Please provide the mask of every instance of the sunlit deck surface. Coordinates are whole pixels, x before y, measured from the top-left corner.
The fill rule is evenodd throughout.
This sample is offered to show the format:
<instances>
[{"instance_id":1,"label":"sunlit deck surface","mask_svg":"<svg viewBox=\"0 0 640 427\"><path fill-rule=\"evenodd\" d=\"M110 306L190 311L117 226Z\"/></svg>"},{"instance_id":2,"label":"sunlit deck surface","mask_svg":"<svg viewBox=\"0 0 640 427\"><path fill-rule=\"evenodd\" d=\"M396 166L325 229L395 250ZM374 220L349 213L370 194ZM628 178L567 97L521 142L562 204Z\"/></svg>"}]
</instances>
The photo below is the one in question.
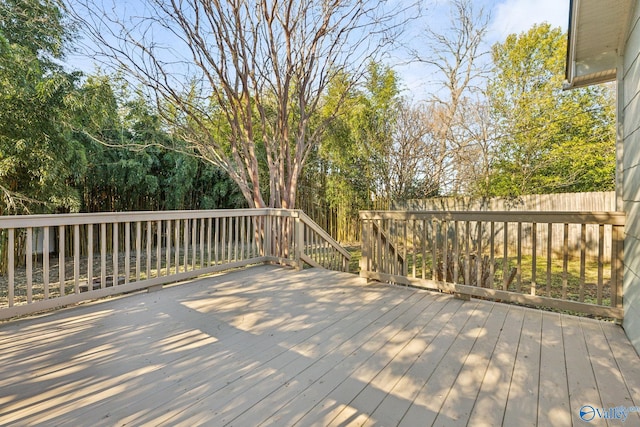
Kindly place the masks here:
<instances>
[{"instance_id":1,"label":"sunlit deck surface","mask_svg":"<svg viewBox=\"0 0 640 427\"><path fill-rule=\"evenodd\" d=\"M540 426L586 425L579 417L580 407L640 406L640 359L619 326L609 323L479 300L463 301L444 294L363 281L353 275L314 269L299 272L274 266L260 266L201 279L157 292L144 293L83 305L35 318L0 324L0 425L139 426L375 425ZM633 412L625 425L640 425L640 417ZM594 419L589 425L606 425L604 420Z\"/></svg>"}]
</instances>

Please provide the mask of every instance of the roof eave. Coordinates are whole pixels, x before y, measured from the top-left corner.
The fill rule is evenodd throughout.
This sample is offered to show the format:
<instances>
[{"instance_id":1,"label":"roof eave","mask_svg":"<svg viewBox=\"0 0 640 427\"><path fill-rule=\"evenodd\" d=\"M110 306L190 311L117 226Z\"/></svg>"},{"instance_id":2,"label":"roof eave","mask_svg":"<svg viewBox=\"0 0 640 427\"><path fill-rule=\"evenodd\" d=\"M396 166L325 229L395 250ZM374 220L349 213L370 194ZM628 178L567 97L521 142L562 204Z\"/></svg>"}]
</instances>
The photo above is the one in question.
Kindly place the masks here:
<instances>
[{"instance_id":1,"label":"roof eave","mask_svg":"<svg viewBox=\"0 0 640 427\"><path fill-rule=\"evenodd\" d=\"M633 0L570 0L567 52L564 89L568 89L614 81L617 75L618 58L623 49L626 33L629 26ZM604 21L593 19L601 15ZM610 10L611 14L603 13Z\"/></svg>"}]
</instances>

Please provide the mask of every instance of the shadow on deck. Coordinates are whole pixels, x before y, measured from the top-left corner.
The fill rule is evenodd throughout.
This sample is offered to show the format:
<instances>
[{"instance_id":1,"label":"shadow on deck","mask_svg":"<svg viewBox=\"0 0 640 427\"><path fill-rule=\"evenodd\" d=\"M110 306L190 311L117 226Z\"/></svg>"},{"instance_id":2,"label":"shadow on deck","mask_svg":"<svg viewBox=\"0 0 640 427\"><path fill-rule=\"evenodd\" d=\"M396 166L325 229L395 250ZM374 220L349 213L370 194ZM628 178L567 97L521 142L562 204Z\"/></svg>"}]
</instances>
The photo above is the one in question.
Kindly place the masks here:
<instances>
[{"instance_id":1,"label":"shadow on deck","mask_svg":"<svg viewBox=\"0 0 640 427\"><path fill-rule=\"evenodd\" d=\"M580 410L586 405L598 410L614 407L640 407L640 359L619 326L610 323L477 300L465 302L440 293L367 282L353 275L317 269L295 272L281 267L259 266L205 278L157 292L143 293L92 303L38 317L0 324L0 425L183 425L232 425L237 426L280 425L581 425ZM594 416L593 425L605 425L605 421L586 407L584 417ZM640 413L628 413L627 425L640 424Z\"/></svg>"}]
</instances>

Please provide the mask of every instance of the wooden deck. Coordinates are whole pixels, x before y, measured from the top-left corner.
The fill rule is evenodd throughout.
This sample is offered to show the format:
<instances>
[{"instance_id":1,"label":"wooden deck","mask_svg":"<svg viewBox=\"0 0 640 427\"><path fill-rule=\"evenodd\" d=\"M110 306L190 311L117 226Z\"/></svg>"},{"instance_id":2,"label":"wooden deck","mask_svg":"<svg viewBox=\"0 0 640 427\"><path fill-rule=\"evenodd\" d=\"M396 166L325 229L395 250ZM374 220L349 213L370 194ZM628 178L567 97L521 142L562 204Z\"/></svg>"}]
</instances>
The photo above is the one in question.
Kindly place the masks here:
<instances>
[{"instance_id":1,"label":"wooden deck","mask_svg":"<svg viewBox=\"0 0 640 427\"><path fill-rule=\"evenodd\" d=\"M197 280L189 284L98 302L0 325L0 425L136 426L379 425L567 426L586 425L578 413L584 404L599 408L640 406L640 359L620 328L614 324L478 300L464 301L442 294L376 283L368 284L352 275L315 269L298 272L273 266L260 266ZM625 425L640 425L638 413L630 413ZM590 425L606 425L606 421L595 418ZM622 425L621 420L611 420L608 425Z\"/></svg>"}]
</instances>

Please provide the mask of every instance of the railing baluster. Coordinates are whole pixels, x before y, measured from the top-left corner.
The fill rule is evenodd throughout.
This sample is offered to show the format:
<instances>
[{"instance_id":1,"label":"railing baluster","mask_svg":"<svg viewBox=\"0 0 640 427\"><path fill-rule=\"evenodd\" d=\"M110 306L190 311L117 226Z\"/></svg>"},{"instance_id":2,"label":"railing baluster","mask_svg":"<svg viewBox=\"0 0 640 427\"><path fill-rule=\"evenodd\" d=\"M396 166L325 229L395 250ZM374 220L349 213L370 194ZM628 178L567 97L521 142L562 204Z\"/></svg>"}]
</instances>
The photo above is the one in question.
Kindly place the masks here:
<instances>
[{"instance_id":1,"label":"railing baluster","mask_svg":"<svg viewBox=\"0 0 640 427\"><path fill-rule=\"evenodd\" d=\"M494 289L495 261L495 222L491 220L490 225L490 263L489 267L490 271L489 276L489 288Z\"/></svg>"},{"instance_id":2,"label":"railing baluster","mask_svg":"<svg viewBox=\"0 0 640 427\"><path fill-rule=\"evenodd\" d=\"M7 269L8 267L8 306L13 308L15 300L15 229L11 227L8 231L7 258L8 262Z\"/></svg>"},{"instance_id":3,"label":"railing baluster","mask_svg":"<svg viewBox=\"0 0 640 427\"><path fill-rule=\"evenodd\" d=\"M253 218L252 227L253 227L252 234L254 249L255 256L259 257L264 255L263 248L264 247L263 240L263 216L256 216Z\"/></svg>"},{"instance_id":4,"label":"railing baluster","mask_svg":"<svg viewBox=\"0 0 640 427\"><path fill-rule=\"evenodd\" d=\"M314 231L312 231L312 235L313 247L312 251L313 253L313 259L316 263L320 263L321 261L321 251L320 244L318 240L317 235Z\"/></svg>"},{"instance_id":5,"label":"railing baluster","mask_svg":"<svg viewBox=\"0 0 640 427\"><path fill-rule=\"evenodd\" d=\"M422 223L423 228L422 239L422 245L421 249L422 253L422 273L421 277L423 280L426 279L426 256L427 238L428 234L427 227L427 220L423 220Z\"/></svg>"},{"instance_id":6,"label":"railing baluster","mask_svg":"<svg viewBox=\"0 0 640 427\"><path fill-rule=\"evenodd\" d=\"M174 256L175 272L176 274L180 272L180 220L176 220L174 230L174 241L175 251Z\"/></svg>"},{"instance_id":7,"label":"railing baluster","mask_svg":"<svg viewBox=\"0 0 640 427\"><path fill-rule=\"evenodd\" d=\"M205 243L205 219L201 217L200 224L200 232L199 241L200 239L199 245L200 251L199 268L203 268L206 266L205 261L204 253Z\"/></svg>"},{"instance_id":8,"label":"railing baluster","mask_svg":"<svg viewBox=\"0 0 640 427\"><path fill-rule=\"evenodd\" d=\"M569 255L568 246L569 226L566 222L563 227L563 261L562 284L562 299L567 299L568 275L568 257Z\"/></svg>"},{"instance_id":9,"label":"railing baluster","mask_svg":"<svg viewBox=\"0 0 640 427\"><path fill-rule=\"evenodd\" d=\"M449 224L447 220L442 221L442 225L441 229L442 235L442 248L443 256L442 254L443 264L443 280L447 283L448 263L448 232ZM454 256L454 267L456 264L456 259L459 258L457 252ZM454 237L456 244L458 240L457 231L456 229L456 236ZM458 270L454 268L454 270Z\"/></svg>"},{"instance_id":10,"label":"railing baluster","mask_svg":"<svg viewBox=\"0 0 640 427\"><path fill-rule=\"evenodd\" d=\"M267 216L263 218L263 224L264 240L263 251L265 256L274 256L273 251L273 242L271 234L273 216Z\"/></svg>"},{"instance_id":11,"label":"railing baluster","mask_svg":"<svg viewBox=\"0 0 640 427\"><path fill-rule=\"evenodd\" d=\"M380 259L381 263L380 267L382 272L387 273L392 273L389 269L389 257L387 247L387 242L385 238L383 233L385 230L385 225L389 222L386 220L380 220L379 223L379 229L378 227L381 248L380 249L381 257Z\"/></svg>"},{"instance_id":12,"label":"railing baluster","mask_svg":"<svg viewBox=\"0 0 640 427\"><path fill-rule=\"evenodd\" d=\"M530 295L535 296L537 292L537 232L537 223L533 222L532 225L532 271L531 290Z\"/></svg>"},{"instance_id":13,"label":"railing baluster","mask_svg":"<svg viewBox=\"0 0 640 427\"><path fill-rule=\"evenodd\" d=\"M233 218L229 218L227 234L228 241L227 262L231 262L233 258Z\"/></svg>"},{"instance_id":14,"label":"railing baluster","mask_svg":"<svg viewBox=\"0 0 640 427\"><path fill-rule=\"evenodd\" d=\"M59 271L59 292L61 297L65 295L65 248L65 226L60 225L59 228L59 257L58 261Z\"/></svg>"},{"instance_id":15,"label":"railing baluster","mask_svg":"<svg viewBox=\"0 0 640 427\"><path fill-rule=\"evenodd\" d=\"M436 281L439 280L437 270L438 272L437 263L438 236L437 227L438 229L438 224L435 220L431 220L432 243L431 247L432 257L432 280Z\"/></svg>"},{"instance_id":16,"label":"railing baluster","mask_svg":"<svg viewBox=\"0 0 640 427\"><path fill-rule=\"evenodd\" d=\"M253 235L254 237L253 228L253 222L254 218L249 216L245 217L246 226L246 246L247 244L246 259L250 259L255 257Z\"/></svg>"},{"instance_id":17,"label":"railing baluster","mask_svg":"<svg viewBox=\"0 0 640 427\"><path fill-rule=\"evenodd\" d=\"M482 222L477 220L476 224L477 228L476 259L476 286L484 287L483 280L484 268L483 270L482 236Z\"/></svg>"},{"instance_id":18,"label":"railing baluster","mask_svg":"<svg viewBox=\"0 0 640 427\"><path fill-rule=\"evenodd\" d=\"M93 224L87 224L87 246L88 250L87 259L87 282L89 291L93 290L93 278L94 272L93 268L94 268L93 262L94 255Z\"/></svg>"},{"instance_id":19,"label":"railing baluster","mask_svg":"<svg viewBox=\"0 0 640 427\"><path fill-rule=\"evenodd\" d=\"M152 244L153 238L152 240L153 232L153 225L151 221L147 221L146 224L146 248L145 246L146 252L146 280L149 280L151 278Z\"/></svg>"},{"instance_id":20,"label":"railing baluster","mask_svg":"<svg viewBox=\"0 0 640 427\"><path fill-rule=\"evenodd\" d=\"M221 236L220 237L219 219L221 218L216 217L215 220L215 225L214 246L214 252L215 264L218 265L219 261L219 244Z\"/></svg>"},{"instance_id":21,"label":"railing baluster","mask_svg":"<svg viewBox=\"0 0 640 427\"><path fill-rule=\"evenodd\" d=\"M239 259L239 230L239 226L240 220L239 222L238 217L235 217L234 220L234 261L238 261Z\"/></svg>"},{"instance_id":22,"label":"railing baluster","mask_svg":"<svg viewBox=\"0 0 640 427\"><path fill-rule=\"evenodd\" d=\"M100 251L101 273L101 281L100 285L102 289L106 288L106 263L107 241L107 236L106 223L100 223Z\"/></svg>"},{"instance_id":23,"label":"railing baluster","mask_svg":"<svg viewBox=\"0 0 640 427\"><path fill-rule=\"evenodd\" d=\"M221 257L220 259L221 263L226 263L227 261L225 252L227 243L226 240L227 227L226 226L226 217L223 217L221 223L220 235Z\"/></svg>"},{"instance_id":24,"label":"railing baluster","mask_svg":"<svg viewBox=\"0 0 640 427\"><path fill-rule=\"evenodd\" d=\"M240 254L239 259L244 261L245 257L246 243L245 245L246 238L245 221L246 217L241 217L240 224Z\"/></svg>"},{"instance_id":25,"label":"railing baluster","mask_svg":"<svg viewBox=\"0 0 640 427\"><path fill-rule=\"evenodd\" d=\"M460 259L460 226L458 221L454 221L454 226L452 247L453 275L452 273L453 283L455 284L459 283ZM444 238L443 273L443 280L448 282L448 268L447 264L448 252L448 223L443 222L444 232L443 234ZM463 279L468 285L468 280Z\"/></svg>"},{"instance_id":26,"label":"railing baluster","mask_svg":"<svg viewBox=\"0 0 640 427\"><path fill-rule=\"evenodd\" d=\"M503 285L503 290L508 290L510 272L508 268L509 263L508 256L508 248L509 244L508 239L508 222L504 222L503 225Z\"/></svg>"},{"instance_id":27,"label":"railing baluster","mask_svg":"<svg viewBox=\"0 0 640 427\"><path fill-rule=\"evenodd\" d=\"M319 234L317 234L317 238L319 242L321 249L320 257L321 261L320 265L326 266L327 264L327 257L328 245L326 241L325 242Z\"/></svg>"},{"instance_id":28,"label":"railing baluster","mask_svg":"<svg viewBox=\"0 0 640 427\"><path fill-rule=\"evenodd\" d=\"M207 266L211 266L212 264L212 222L213 222L211 217L209 217L207 221Z\"/></svg>"},{"instance_id":29,"label":"railing baluster","mask_svg":"<svg viewBox=\"0 0 640 427\"><path fill-rule=\"evenodd\" d=\"M139 220L135 223L136 225L136 230L135 253L135 280L140 282L141 278L141 264L142 242L142 224Z\"/></svg>"},{"instance_id":30,"label":"railing baluster","mask_svg":"<svg viewBox=\"0 0 640 427\"><path fill-rule=\"evenodd\" d=\"M49 285L50 277L49 279L50 269L50 246L50 227L46 226L47 227L43 227L43 283L44 299L49 299Z\"/></svg>"},{"instance_id":31,"label":"railing baluster","mask_svg":"<svg viewBox=\"0 0 640 427\"><path fill-rule=\"evenodd\" d=\"M546 283L546 296L551 297L551 284L552 262L552 253L553 231L553 223L548 223L547 228L547 260Z\"/></svg>"},{"instance_id":32,"label":"railing baluster","mask_svg":"<svg viewBox=\"0 0 640 427\"><path fill-rule=\"evenodd\" d=\"M381 221L373 220L371 225L375 224L377 232L375 236L376 240L376 249L377 251L375 269L382 269L382 272L384 272L384 265L382 261L383 253L381 233L381 228L382 224Z\"/></svg>"},{"instance_id":33,"label":"railing baluster","mask_svg":"<svg viewBox=\"0 0 640 427\"><path fill-rule=\"evenodd\" d=\"M73 229L74 237L73 235L74 243L74 258L73 262L74 268L74 292L79 295L80 291L79 287L80 277L80 227L76 224Z\"/></svg>"},{"instance_id":34,"label":"railing baluster","mask_svg":"<svg viewBox=\"0 0 640 427\"><path fill-rule=\"evenodd\" d=\"M184 247L182 257L182 268L185 273L189 270L189 220L185 218L182 233L183 233L182 238L182 246Z\"/></svg>"},{"instance_id":35,"label":"railing baluster","mask_svg":"<svg viewBox=\"0 0 640 427\"><path fill-rule=\"evenodd\" d=\"M156 223L156 229L157 227L156 234L156 277L161 277L162 263L162 220L158 220Z\"/></svg>"},{"instance_id":36,"label":"railing baluster","mask_svg":"<svg viewBox=\"0 0 640 427\"><path fill-rule=\"evenodd\" d=\"M323 266L325 266L325 268L329 269L331 268L330 249L329 243L325 241L324 246Z\"/></svg>"},{"instance_id":37,"label":"railing baluster","mask_svg":"<svg viewBox=\"0 0 640 427\"><path fill-rule=\"evenodd\" d=\"M603 280L604 252L604 225L600 224L598 228L598 254L597 289L597 303L602 305L602 299L604 279Z\"/></svg>"},{"instance_id":38,"label":"railing baluster","mask_svg":"<svg viewBox=\"0 0 640 427\"><path fill-rule=\"evenodd\" d=\"M379 229L382 248L381 254L382 252L383 271L386 273L393 274L392 263L392 257L390 251L388 237L385 233L390 233L390 229L389 225L391 220L382 220L380 223L380 227Z\"/></svg>"},{"instance_id":39,"label":"railing baluster","mask_svg":"<svg viewBox=\"0 0 640 427\"><path fill-rule=\"evenodd\" d=\"M124 222L125 232L125 265L124 284L128 284L130 280L130 272L131 268L130 264L131 242L131 235L130 237L131 232L130 230L131 226L131 222Z\"/></svg>"},{"instance_id":40,"label":"railing baluster","mask_svg":"<svg viewBox=\"0 0 640 427\"><path fill-rule=\"evenodd\" d=\"M516 285L516 292L521 292L522 278L522 222L517 222L517 261L516 274L517 278Z\"/></svg>"},{"instance_id":41,"label":"railing baluster","mask_svg":"<svg viewBox=\"0 0 640 427\"><path fill-rule=\"evenodd\" d=\"M412 238L412 260L413 258L412 266L413 264L412 272L413 278L416 278L417 273L416 270L417 259L416 250L416 219L412 220L412 230L411 234Z\"/></svg>"},{"instance_id":42,"label":"railing baluster","mask_svg":"<svg viewBox=\"0 0 640 427\"><path fill-rule=\"evenodd\" d=\"M407 247L408 243L407 237L407 219L402 222L403 226L403 259L404 261L402 266L402 270L400 274L406 276L408 271Z\"/></svg>"},{"instance_id":43,"label":"railing baluster","mask_svg":"<svg viewBox=\"0 0 640 427\"><path fill-rule=\"evenodd\" d=\"M586 224L581 224L580 241L580 268L579 297L579 301L583 302L584 300L585 288L584 290L585 285L586 263Z\"/></svg>"},{"instance_id":44,"label":"railing baluster","mask_svg":"<svg viewBox=\"0 0 640 427\"><path fill-rule=\"evenodd\" d=\"M25 257L26 255L26 287L27 303L32 303L33 299L33 230L30 226L26 230L26 252Z\"/></svg>"},{"instance_id":45,"label":"railing baluster","mask_svg":"<svg viewBox=\"0 0 640 427\"><path fill-rule=\"evenodd\" d=\"M191 250L192 248L191 254L192 258L191 267L191 271L195 271L197 267L197 242L198 230L197 232L198 221L194 219L191 222Z\"/></svg>"},{"instance_id":46,"label":"railing baluster","mask_svg":"<svg viewBox=\"0 0 640 427\"><path fill-rule=\"evenodd\" d=\"M113 276L112 286L118 286L118 278L119 274L118 269L119 258L118 237L118 223L114 222L112 226L113 242L112 254L113 268L113 273L112 278Z\"/></svg>"},{"instance_id":47,"label":"railing baluster","mask_svg":"<svg viewBox=\"0 0 640 427\"><path fill-rule=\"evenodd\" d=\"M183 233L184 233L183 238L184 253L183 254L183 271L186 272L188 271L189 261L189 241L190 241L189 237L190 231L189 226L190 220L185 218L184 222Z\"/></svg>"},{"instance_id":48,"label":"railing baluster","mask_svg":"<svg viewBox=\"0 0 640 427\"><path fill-rule=\"evenodd\" d=\"M471 242L470 221L465 221L465 255L464 278L464 283L470 286L471 282L471 256L470 252Z\"/></svg>"},{"instance_id":49,"label":"railing baluster","mask_svg":"<svg viewBox=\"0 0 640 427\"><path fill-rule=\"evenodd\" d=\"M166 241L165 243L166 247L165 249L166 253L165 252L166 261L165 259L166 274L168 277L171 273L171 257L172 243L171 239L172 233L171 227L172 221L167 219L166 224L166 231L165 229L166 237Z\"/></svg>"}]
</instances>

